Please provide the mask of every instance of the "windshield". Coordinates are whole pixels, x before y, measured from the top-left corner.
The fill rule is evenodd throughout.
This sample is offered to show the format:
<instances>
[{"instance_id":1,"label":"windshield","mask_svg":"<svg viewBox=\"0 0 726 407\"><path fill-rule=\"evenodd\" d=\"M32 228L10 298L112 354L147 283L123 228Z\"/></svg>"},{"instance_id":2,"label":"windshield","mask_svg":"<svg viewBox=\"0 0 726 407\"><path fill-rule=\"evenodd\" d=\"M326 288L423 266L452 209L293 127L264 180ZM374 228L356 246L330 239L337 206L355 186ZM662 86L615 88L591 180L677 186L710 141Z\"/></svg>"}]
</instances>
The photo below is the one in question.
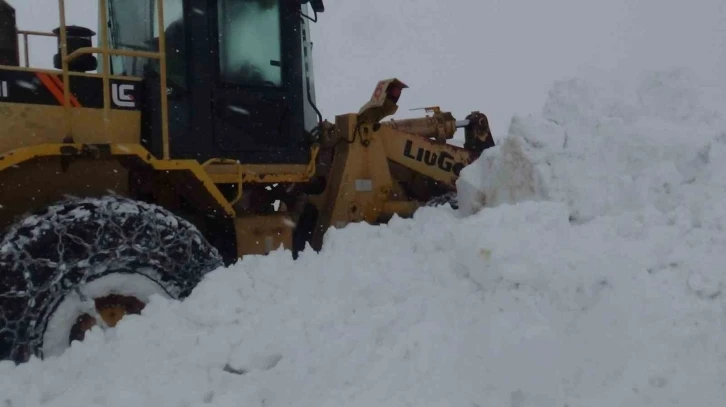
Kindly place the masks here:
<instances>
[{"instance_id":1,"label":"windshield","mask_svg":"<svg viewBox=\"0 0 726 407\"><path fill-rule=\"evenodd\" d=\"M115 49L141 51L158 51L157 5L155 0L108 0L109 38L111 47ZM167 49L167 62L168 82L183 88L185 84L185 66L183 62L184 48L184 30L182 0L165 0L164 5L164 14ZM145 76L146 69L151 68L158 74L159 70L159 61L139 57L111 56L111 71L115 75Z\"/></svg>"}]
</instances>

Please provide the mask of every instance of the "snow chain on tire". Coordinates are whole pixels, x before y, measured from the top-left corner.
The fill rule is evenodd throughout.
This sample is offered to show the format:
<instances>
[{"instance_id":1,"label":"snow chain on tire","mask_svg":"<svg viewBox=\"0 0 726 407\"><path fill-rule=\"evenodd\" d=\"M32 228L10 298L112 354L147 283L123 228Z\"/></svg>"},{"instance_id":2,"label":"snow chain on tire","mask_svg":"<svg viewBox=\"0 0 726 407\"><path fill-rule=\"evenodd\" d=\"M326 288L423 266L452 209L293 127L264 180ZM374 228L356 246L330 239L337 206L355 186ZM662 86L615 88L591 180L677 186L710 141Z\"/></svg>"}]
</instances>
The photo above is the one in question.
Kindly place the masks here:
<instances>
[{"instance_id":1,"label":"snow chain on tire","mask_svg":"<svg viewBox=\"0 0 726 407\"><path fill-rule=\"evenodd\" d=\"M33 354L42 358L43 336L51 316L66 295L82 285L111 273L125 273L142 275L156 282L174 299L188 296L205 274L223 265L220 254L193 225L160 207L119 197L105 197L63 201L46 208L42 213L28 217L9 229L0 242L0 360L12 360L21 364Z\"/></svg>"},{"instance_id":2,"label":"snow chain on tire","mask_svg":"<svg viewBox=\"0 0 726 407\"><path fill-rule=\"evenodd\" d=\"M427 202L425 206L431 207L435 207L445 205L448 203L454 210L458 209L458 203L457 196L456 192L449 192L431 199Z\"/></svg>"}]
</instances>

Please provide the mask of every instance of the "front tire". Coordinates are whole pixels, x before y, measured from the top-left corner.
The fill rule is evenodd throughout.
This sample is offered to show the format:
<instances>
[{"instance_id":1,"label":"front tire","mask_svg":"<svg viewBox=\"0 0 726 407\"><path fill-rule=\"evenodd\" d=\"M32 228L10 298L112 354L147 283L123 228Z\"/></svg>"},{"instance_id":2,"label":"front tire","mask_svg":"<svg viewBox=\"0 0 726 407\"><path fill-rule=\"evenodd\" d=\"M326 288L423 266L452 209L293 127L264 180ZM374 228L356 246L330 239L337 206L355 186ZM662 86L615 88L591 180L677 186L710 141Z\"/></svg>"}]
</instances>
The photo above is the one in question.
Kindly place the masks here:
<instances>
[{"instance_id":1,"label":"front tire","mask_svg":"<svg viewBox=\"0 0 726 407\"><path fill-rule=\"evenodd\" d=\"M457 192L449 192L442 195L433 198L426 202L425 206L432 207L436 207L443 206L447 204L453 209L456 210L460 207L458 205Z\"/></svg>"},{"instance_id":2,"label":"front tire","mask_svg":"<svg viewBox=\"0 0 726 407\"><path fill-rule=\"evenodd\" d=\"M10 359L18 363L26 362L31 355L42 357L60 353L75 339L82 339L83 333L96 323L114 327L121 313L139 313L152 293L179 300L188 296L205 274L224 265L220 254L193 225L160 207L119 197L105 197L69 200L50 206L41 213L27 218L10 228L0 242L0 360ZM51 321L52 335L47 330Z\"/></svg>"}]
</instances>

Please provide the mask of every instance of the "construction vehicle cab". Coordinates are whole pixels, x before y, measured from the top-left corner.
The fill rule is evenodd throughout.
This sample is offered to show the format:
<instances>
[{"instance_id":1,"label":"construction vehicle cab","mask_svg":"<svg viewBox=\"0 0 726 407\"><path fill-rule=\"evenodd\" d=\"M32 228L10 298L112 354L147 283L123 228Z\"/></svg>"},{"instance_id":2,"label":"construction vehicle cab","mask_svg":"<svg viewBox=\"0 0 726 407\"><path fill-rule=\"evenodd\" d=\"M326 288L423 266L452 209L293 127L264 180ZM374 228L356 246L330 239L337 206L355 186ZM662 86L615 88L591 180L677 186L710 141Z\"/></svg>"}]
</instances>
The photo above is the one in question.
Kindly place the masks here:
<instances>
[{"instance_id":1,"label":"construction vehicle cab","mask_svg":"<svg viewBox=\"0 0 726 407\"><path fill-rule=\"evenodd\" d=\"M113 49L146 52L159 52L160 30L165 33L166 75L169 119L170 156L174 158L189 158L203 161L222 157L248 163L285 164L303 164L310 160L310 131L318 124L314 109L314 90L309 99L306 79L311 76L309 70L310 38L299 2L274 0L164 0L163 5L164 28L158 26L158 5L156 0L108 0L108 46ZM162 73L160 60L137 56L112 55L110 67L111 75L143 77L140 105L151 107L146 112L142 133L145 146L153 153L162 155L159 79ZM134 90L128 88L113 95L115 104L132 106Z\"/></svg>"}]
</instances>

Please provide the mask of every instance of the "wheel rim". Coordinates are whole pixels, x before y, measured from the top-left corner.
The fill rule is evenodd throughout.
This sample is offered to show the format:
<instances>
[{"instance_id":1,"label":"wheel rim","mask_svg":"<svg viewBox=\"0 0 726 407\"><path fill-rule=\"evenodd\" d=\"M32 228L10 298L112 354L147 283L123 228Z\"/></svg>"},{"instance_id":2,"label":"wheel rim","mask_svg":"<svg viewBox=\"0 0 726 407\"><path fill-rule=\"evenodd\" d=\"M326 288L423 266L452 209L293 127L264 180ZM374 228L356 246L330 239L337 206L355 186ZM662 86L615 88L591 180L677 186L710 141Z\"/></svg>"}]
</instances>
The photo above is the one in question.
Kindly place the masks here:
<instances>
[{"instance_id":1,"label":"wheel rim","mask_svg":"<svg viewBox=\"0 0 726 407\"><path fill-rule=\"evenodd\" d=\"M95 299L96 309L107 326L111 327L115 327L118 322L122 319L124 315L131 314L139 315L144 308L146 304L134 296L128 296L113 294L107 296Z\"/></svg>"},{"instance_id":2,"label":"wheel rim","mask_svg":"<svg viewBox=\"0 0 726 407\"><path fill-rule=\"evenodd\" d=\"M124 318L129 315L140 315L148 303L152 295L159 295L165 298L172 298L159 284L145 276L138 274L131 274L113 273L101 277L85 284L75 291L68 294L58 306L52 316L43 336L43 357L56 356L62 353L70 346L73 341L84 341L89 330L99 328L104 331L117 328Z\"/></svg>"},{"instance_id":3,"label":"wheel rim","mask_svg":"<svg viewBox=\"0 0 726 407\"><path fill-rule=\"evenodd\" d=\"M140 315L146 304L134 296L114 294L110 294L99 298L94 298L95 309L94 316L87 312L79 315L71 329L68 342L69 344L73 341L82 341L85 337L85 333L94 327L98 326L102 329L113 328L127 315Z\"/></svg>"}]
</instances>

